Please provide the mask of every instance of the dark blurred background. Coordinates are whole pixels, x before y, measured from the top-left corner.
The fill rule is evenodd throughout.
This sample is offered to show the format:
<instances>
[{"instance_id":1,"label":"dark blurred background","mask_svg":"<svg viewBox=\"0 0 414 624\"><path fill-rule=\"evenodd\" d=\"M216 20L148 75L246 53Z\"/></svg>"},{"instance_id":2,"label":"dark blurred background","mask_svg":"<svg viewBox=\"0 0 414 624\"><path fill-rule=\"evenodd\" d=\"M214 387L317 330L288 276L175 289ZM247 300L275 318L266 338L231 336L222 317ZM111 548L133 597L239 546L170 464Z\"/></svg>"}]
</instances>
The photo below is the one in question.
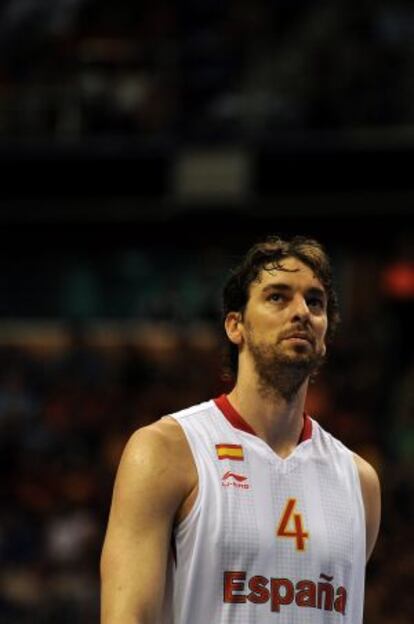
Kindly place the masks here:
<instances>
[{"instance_id":1,"label":"dark blurred background","mask_svg":"<svg viewBox=\"0 0 414 624\"><path fill-rule=\"evenodd\" d=\"M312 235L324 243L333 260L343 322L325 365L309 395L308 410L323 426L376 466L383 485L383 519L379 541L367 569L365 624L412 623L414 487L414 367L412 329L414 294L413 214L414 198L414 4L406 0L283 0L191 1L3 0L0 6L0 451L0 624L85 624L99 620L99 559L115 473L122 448L132 431L168 413L214 396L228 388L221 374L220 289L229 269L252 242L269 233Z\"/></svg>"}]
</instances>

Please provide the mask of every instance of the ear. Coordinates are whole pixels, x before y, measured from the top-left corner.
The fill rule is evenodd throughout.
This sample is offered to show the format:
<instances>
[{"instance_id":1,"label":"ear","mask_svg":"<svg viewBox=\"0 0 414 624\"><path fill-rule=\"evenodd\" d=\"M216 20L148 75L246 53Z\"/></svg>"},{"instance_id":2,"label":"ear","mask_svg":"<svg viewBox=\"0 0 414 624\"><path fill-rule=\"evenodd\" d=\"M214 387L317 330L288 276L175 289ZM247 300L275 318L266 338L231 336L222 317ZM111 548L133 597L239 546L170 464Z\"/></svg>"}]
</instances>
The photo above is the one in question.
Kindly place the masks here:
<instances>
[{"instance_id":1,"label":"ear","mask_svg":"<svg viewBox=\"0 0 414 624\"><path fill-rule=\"evenodd\" d=\"M233 344L240 345L243 339L242 326L243 328L242 316L240 312L229 312L225 320L224 324L226 333L229 339Z\"/></svg>"}]
</instances>

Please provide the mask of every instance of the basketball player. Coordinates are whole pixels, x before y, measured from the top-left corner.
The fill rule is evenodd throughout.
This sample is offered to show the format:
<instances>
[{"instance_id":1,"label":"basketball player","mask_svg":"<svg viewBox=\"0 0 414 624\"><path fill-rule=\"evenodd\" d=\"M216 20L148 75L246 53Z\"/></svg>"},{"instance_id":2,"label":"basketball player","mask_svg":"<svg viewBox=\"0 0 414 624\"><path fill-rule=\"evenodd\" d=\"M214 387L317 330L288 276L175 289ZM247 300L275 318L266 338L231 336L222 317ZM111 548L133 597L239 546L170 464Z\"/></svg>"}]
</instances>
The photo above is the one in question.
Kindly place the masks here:
<instances>
[{"instance_id":1,"label":"basketball player","mask_svg":"<svg viewBox=\"0 0 414 624\"><path fill-rule=\"evenodd\" d=\"M252 247L230 277L224 289L224 321L236 382L230 393L171 415L133 433L125 448L116 477L111 511L101 561L102 585L102 624L362 624L365 564L375 545L380 523L380 485L373 467L323 429L304 409L309 381L323 362L327 342L338 321L337 303L331 280L329 260L318 242L298 237L285 241L272 237Z\"/></svg>"}]
</instances>

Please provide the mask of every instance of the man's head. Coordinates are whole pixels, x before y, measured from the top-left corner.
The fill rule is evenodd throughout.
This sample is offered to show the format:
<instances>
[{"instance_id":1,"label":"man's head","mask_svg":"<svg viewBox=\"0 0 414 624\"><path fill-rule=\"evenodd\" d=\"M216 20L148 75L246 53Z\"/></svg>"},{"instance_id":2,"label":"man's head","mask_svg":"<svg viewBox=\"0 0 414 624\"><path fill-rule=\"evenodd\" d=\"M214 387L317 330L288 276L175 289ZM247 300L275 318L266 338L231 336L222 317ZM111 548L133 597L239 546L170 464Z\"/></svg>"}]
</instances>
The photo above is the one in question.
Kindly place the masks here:
<instances>
[{"instance_id":1,"label":"man's head","mask_svg":"<svg viewBox=\"0 0 414 624\"><path fill-rule=\"evenodd\" d=\"M229 364L233 375L237 376L240 357L247 357L246 353L253 357L259 375L281 375L281 371L292 365L305 376L314 373L322 362L326 349L324 340L331 340L339 320L337 298L333 288L330 261L323 248L317 241L295 236L289 242L276 237L270 237L250 248L242 261L231 273L223 290L223 316L229 344Z\"/></svg>"}]
</instances>

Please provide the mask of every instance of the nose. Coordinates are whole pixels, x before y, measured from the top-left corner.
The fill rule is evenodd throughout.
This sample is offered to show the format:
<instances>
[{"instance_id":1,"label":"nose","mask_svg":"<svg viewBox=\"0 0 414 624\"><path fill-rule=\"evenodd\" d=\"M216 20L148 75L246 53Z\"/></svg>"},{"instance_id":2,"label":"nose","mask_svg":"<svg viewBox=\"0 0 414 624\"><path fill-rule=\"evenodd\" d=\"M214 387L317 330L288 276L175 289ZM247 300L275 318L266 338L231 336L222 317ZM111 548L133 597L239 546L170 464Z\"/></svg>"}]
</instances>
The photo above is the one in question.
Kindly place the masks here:
<instances>
[{"instance_id":1,"label":"nose","mask_svg":"<svg viewBox=\"0 0 414 624\"><path fill-rule=\"evenodd\" d=\"M306 301L304 297L298 294L293 301L293 316L292 321L296 321L300 320L302 322L310 318L310 312Z\"/></svg>"}]
</instances>

